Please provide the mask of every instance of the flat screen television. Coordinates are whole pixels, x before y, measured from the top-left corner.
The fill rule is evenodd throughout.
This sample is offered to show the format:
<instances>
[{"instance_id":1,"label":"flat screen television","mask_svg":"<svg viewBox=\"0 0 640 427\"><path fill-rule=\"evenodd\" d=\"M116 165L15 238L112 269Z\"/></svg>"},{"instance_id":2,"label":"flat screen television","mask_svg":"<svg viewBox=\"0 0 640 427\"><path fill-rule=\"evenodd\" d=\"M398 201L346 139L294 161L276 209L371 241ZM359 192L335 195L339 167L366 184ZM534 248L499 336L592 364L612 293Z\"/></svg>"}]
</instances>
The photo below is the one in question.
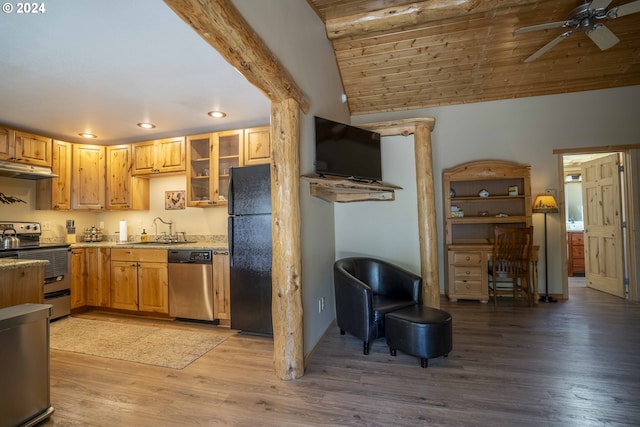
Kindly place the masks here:
<instances>
[{"instance_id":1,"label":"flat screen television","mask_svg":"<svg viewBox=\"0 0 640 427\"><path fill-rule=\"evenodd\" d=\"M336 175L361 180L382 181L380 134L316 116L315 121L316 148L315 169L318 175Z\"/></svg>"}]
</instances>

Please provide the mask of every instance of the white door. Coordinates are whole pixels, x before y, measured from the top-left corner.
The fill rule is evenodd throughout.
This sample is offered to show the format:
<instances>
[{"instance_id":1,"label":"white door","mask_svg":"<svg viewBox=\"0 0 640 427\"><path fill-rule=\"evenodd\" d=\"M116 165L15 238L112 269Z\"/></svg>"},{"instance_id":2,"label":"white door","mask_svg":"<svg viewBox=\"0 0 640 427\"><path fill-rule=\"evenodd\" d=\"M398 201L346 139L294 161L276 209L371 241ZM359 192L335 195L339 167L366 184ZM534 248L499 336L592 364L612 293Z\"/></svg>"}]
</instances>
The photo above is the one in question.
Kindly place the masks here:
<instances>
[{"instance_id":1,"label":"white door","mask_svg":"<svg viewBox=\"0 0 640 427\"><path fill-rule=\"evenodd\" d=\"M622 213L619 164L619 154L612 154L582 164L582 177L584 224L585 275L587 286L620 297L624 297L623 264Z\"/></svg>"}]
</instances>

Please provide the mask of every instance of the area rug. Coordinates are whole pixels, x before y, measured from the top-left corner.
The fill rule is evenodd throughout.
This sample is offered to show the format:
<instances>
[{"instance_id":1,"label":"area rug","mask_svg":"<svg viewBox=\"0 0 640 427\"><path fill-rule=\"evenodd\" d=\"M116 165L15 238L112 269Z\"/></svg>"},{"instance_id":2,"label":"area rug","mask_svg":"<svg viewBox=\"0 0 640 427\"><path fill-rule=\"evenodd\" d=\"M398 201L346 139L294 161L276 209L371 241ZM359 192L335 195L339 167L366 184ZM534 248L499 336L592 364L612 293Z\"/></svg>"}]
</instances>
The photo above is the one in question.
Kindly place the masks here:
<instances>
[{"instance_id":1,"label":"area rug","mask_svg":"<svg viewBox=\"0 0 640 427\"><path fill-rule=\"evenodd\" d=\"M226 340L227 336L204 331L195 331L176 328L165 328L152 326L67 317L51 323L50 330L50 347L54 349L74 352L171 368L181 370Z\"/></svg>"}]
</instances>

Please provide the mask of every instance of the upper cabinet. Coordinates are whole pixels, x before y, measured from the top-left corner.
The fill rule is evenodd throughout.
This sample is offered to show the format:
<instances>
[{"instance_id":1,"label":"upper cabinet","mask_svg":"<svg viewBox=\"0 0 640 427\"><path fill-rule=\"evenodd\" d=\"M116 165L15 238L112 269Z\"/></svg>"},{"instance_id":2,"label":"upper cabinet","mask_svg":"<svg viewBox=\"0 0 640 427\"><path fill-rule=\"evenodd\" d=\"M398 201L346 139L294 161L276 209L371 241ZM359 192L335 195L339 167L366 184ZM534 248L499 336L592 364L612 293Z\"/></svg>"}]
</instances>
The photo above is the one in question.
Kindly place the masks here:
<instances>
[{"instance_id":1,"label":"upper cabinet","mask_svg":"<svg viewBox=\"0 0 640 427\"><path fill-rule=\"evenodd\" d=\"M104 146L77 144L73 144L73 167L72 190L72 209L101 210L105 208L105 201L106 191L105 186L106 160L105 156L106 150Z\"/></svg>"},{"instance_id":2,"label":"upper cabinet","mask_svg":"<svg viewBox=\"0 0 640 427\"><path fill-rule=\"evenodd\" d=\"M269 126L251 129L226 131L192 136L187 137L187 206L194 207L225 206L228 198L229 172L231 168L254 164L270 162L270 147ZM247 164L247 158L251 160Z\"/></svg>"},{"instance_id":3,"label":"upper cabinet","mask_svg":"<svg viewBox=\"0 0 640 427\"><path fill-rule=\"evenodd\" d=\"M33 134L19 131L15 131L1 126L0 131L0 160L6 160L38 166L50 167L52 156L52 140L53 139Z\"/></svg>"},{"instance_id":4,"label":"upper cabinet","mask_svg":"<svg viewBox=\"0 0 640 427\"><path fill-rule=\"evenodd\" d=\"M52 144L52 160L51 164L52 170L58 177L49 179L41 179L36 182L36 209L41 210L46 210L50 209L59 210L67 210L71 209L71 193L72 171L72 148L73 144L62 141L54 140Z\"/></svg>"},{"instance_id":5,"label":"upper cabinet","mask_svg":"<svg viewBox=\"0 0 640 427\"><path fill-rule=\"evenodd\" d=\"M244 134L244 165L251 165L269 163L271 158L270 126L255 128L245 129Z\"/></svg>"},{"instance_id":6,"label":"upper cabinet","mask_svg":"<svg viewBox=\"0 0 640 427\"><path fill-rule=\"evenodd\" d=\"M106 209L111 210L149 210L149 182L147 178L136 177L132 175L132 146L127 144L106 147Z\"/></svg>"},{"instance_id":7,"label":"upper cabinet","mask_svg":"<svg viewBox=\"0 0 640 427\"><path fill-rule=\"evenodd\" d=\"M161 173L173 173L185 171L185 137L175 137L132 144L133 150L133 175L147 175Z\"/></svg>"}]
</instances>

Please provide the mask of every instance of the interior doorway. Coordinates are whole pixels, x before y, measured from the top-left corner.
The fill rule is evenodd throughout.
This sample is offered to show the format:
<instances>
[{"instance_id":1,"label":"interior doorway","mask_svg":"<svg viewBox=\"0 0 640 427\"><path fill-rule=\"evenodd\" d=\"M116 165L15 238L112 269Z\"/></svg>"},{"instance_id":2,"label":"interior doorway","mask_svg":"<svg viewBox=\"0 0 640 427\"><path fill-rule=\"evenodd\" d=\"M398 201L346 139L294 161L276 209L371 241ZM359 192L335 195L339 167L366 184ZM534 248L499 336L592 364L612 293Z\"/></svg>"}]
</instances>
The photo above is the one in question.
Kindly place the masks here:
<instances>
[{"instance_id":1,"label":"interior doorway","mask_svg":"<svg viewBox=\"0 0 640 427\"><path fill-rule=\"evenodd\" d=\"M563 153L555 152L558 156L560 193L558 202L560 207L564 251L562 255L563 263L563 298L570 298L571 290L582 287L597 287L597 283L590 283L590 279L594 277L593 272L602 269L602 260L594 256L597 251L593 242L597 239L591 238L591 244L585 241L585 208L583 179L585 170L582 166L598 162L605 157L615 154L624 168L620 170L619 175L621 185L617 190L620 201L620 222L625 225L622 229L620 245L623 266L620 275L620 287L625 290L620 296L637 301L638 296L635 271L637 270L638 261L636 256L638 244L633 225L634 219L638 217L637 207L638 201L632 188L637 188L637 176L633 171L633 157L625 147L620 150L613 151L614 147L607 150L586 150L582 152L575 150ZM585 244L590 245L592 254L585 256Z\"/></svg>"}]
</instances>

